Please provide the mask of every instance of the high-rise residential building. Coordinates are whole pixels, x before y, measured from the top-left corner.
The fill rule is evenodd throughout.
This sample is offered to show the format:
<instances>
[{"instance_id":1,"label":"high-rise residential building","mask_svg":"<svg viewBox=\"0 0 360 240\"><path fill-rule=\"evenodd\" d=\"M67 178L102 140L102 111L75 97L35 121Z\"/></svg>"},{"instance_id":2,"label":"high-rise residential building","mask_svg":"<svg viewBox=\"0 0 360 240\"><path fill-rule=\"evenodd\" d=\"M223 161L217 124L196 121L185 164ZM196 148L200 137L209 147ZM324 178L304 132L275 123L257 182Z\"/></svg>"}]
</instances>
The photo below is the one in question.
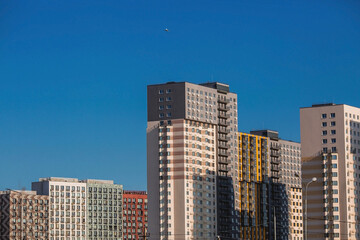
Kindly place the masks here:
<instances>
[{"instance_id":1,"label":"high-rise residential building","mask_svg":"<svg viewBox=\"0 0 360 240\"><path fill-rule=\"evenodd\" d=\"M240 229L240 239L259 240L269 239L269 209L269 204L268 200L269 196L269 176L270 172L269 167L269 153L268 138L264 137L240 132L238 135L238 167L239 165L238 177L240 185L239 196Z\"/></svg>"},{"instance_id":2,"label":"high-rise residential building","mask_svg":"<svg viewBox=\"0 0 360 240\"><path fill-rule=\"evenodd\" d=\"M302 195L301 176L301 144L296 142L280 139L277 131L267 130L255 130L250 133L268 138L270 160L269 187L269 239L275 239L274 233L276 232L276 239L280 239L301 240L303 237Z\"/></svg>"},{"instance_id":3,"label":"high-rise residential building","mask_svg":"<svg viewBox=\"0 0 360 240\"><path fill-rule=\"evenodd\" d=\"M308 203L307 210L307 229L306 233L309 239L360 239L360 229L358 225L360 218L359 206L360 200L360 109L355 107L342 104L331 104L320 104L302 108L300 110L302 154L303 167L302 172L304 184L308 184L308 192L304 191ZM317 177L317 181L311 182L313 177Z\"/></svg>"},{"instance_id":4,"label":"high-rise residential building","mask_svg":"<svg viewBox=\"0 0 360 240\"><path fill-rule=\"evenodd\" d=\"M123 227L124 233L123 240L140 240L145 239L149 235L147 230L148 226L148 208L147 195L146 191L124 191L123 202Z\"/></svg>"},{"instance_id":5,"label":"high-rise residential building","mask_svg":"<svg viewBox=\"0 0 360 240\"><path fill-rule=\"evenodd\" d=\"M114 181L110 180L99 180L87 179L80 182L86 183L87 193L87 214L86 212L87 219L86 223L87 235L87 240L95 240L99 239L114 240L123 239L122 236L123 231L122 227L123 223L123 186L118 184L114 184Z\"/></svg>"},{"instance_id":6,"label":"high-rise residential building","mask_svg":"<svg viewBox=\"0 0 360 240\"><path fill-rule=\"evenodd\" d=\"M43 240L48 239L48 208L49 200L48 196L37 195L35 191L25 191L10 190L6 191L0 191L0 239L5 240L12 240L35 239Z\"/></svg>"},{"instance_id":7,"label":"high-rise residential building","mask_svg":"<svg viewBox=\"0 0 360 240\"><path fill-rule=\"evenodd\" d=\"M71 239L82 240L86 240L86 191L86 183L81 182L77 179L73 178L59 178L52 177L48 178L40 178L38 182L32 182L32 190L36 191L38 195L45 195L49 196L49 214L49 240L66 240Z\"/></svg>"},{"instance_id":8,"label":"high-rise residential building","mask_svg":"<svg viewBox=\"0 0 360 240\"><path fill-rule=\"evenodd\" d=\"M237 149L237 95L229 91L229 85L218 83L193 84L187 82L171 83L148 86L148 106L147 151L149 215L149 231L151 239L210 239L218 236L230 239L238 239L238 212L235 208L239 202L234 196L238 196L239 184L237 178L238 172Z\"/></svg>"}]
</instances>

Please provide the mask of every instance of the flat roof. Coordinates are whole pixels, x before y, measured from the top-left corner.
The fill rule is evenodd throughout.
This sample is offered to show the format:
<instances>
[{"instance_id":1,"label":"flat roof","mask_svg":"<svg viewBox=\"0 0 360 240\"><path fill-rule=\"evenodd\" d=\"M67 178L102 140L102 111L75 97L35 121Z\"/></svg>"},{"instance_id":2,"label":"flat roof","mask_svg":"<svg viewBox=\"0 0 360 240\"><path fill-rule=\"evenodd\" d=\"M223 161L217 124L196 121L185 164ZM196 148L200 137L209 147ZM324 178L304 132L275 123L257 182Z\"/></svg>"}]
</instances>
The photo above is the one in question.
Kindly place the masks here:
<instances>
[{"instance_id":1,"label":"flat roof","mask_svg":"<svg viewBox=\"0 0 360 240\"><path fill-rule=\"evenodd\" d=\"M312 104L312 106L306 107L300 107L300 109L307 108L312 108L321 107L336 106L345 105L347 104L342 104L328 103L325 103L321 104Z\"/></svg>"},{"instance_id":2,"label":"flat roof","mask_svg":"<svg viewBox=\"0 0 360 240\"><path fill-rule=\"evenodd\" d=\"M200 86L205 87L216 90L220 90L211 86L218 85L229 88L230 87L229 84L218 82L212 82L198 83L194 83L186 81L182 81L178 82L174 81L170 81L168 82L157 84L150 84L146 86L158 86L170 84L179 84L186 83ZM230 93L234 93L235 92L227 91Z\"/></svg>"}]
</instances>

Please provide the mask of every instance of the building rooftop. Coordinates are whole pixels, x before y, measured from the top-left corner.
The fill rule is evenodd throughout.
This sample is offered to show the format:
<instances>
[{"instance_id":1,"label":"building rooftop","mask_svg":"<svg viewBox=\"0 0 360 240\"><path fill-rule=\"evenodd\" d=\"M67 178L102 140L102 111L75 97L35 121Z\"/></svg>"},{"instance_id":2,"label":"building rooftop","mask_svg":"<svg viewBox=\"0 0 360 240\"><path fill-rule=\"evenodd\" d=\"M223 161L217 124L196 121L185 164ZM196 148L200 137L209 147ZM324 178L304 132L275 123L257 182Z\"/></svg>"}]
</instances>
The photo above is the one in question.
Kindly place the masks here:
<instances>
[{"instance_id":1,"label":"building rooftop","mask_svg":"<svg viewBox=\"0 0 360 240\"><path fill-rule=\"evenodd\" d=\"M187 83L202 86L218 90L220 92L226 93L230 93L229 85L224 83L216 82L211 82L196 84L198 83L193 83L185 81L180 82L170 81L172 82L168 82L159 84L151 84L147 86L157 86L169 84L176 84Z\"/></svg>"},{"instance_id":2,"label":"building rooftop","mask_svg":"<svg viewBox=\"0 0 360 240\"><path fill-rule=\"evenodd\" d=\"M124 190L123 193L126 194L142 195L146 195L148 193L145 191L134 191Z\"/></svg>"},{"instance_id":3,"label":"building rooftop","mask_svg":"<svg viewBox=\"0 0 360 240\"><path fill-rule=\"evenodd\" d=\"M39 178L39 182L46 182L50 181L57 182L61 182L78 183L84 183L101 184L114 184L114 181L112 180L91 179L80 180L76 178L72 178L54 177L49 177L45 178Z\"/></svg>"},{"instance_id":4,"label":"building rooftop","mask_svg":"<svg viewBox=\"0 0 360 240\"><path fill-rule=\"evenodd\" d=\"M114 181L112 180L103 180L91 179L87 179L85 180L81 180L81 182L93 184L114 184Z\"/></svg>"},{"instance_id":5,"label":"building rooftop","mask_svg":"<svg viewBox=\"0 0 360 240\"><path fill-rule=\"evenodd\" d=\"M10 190L0 191L0 194L6 194L15 193L22 194L31 195L35 195L37 194L36 191L26 190L12 190L8 189Z\"/></svg>"},{"instance_id":6,"label":"building rooftop","mask_svg":"<svg viewBox=\"0 0 360 240\"><path fill-rule=\"evenodd\" d=\"M344 104L327 103L323 103L321 104L312 104L312 106L308 107L300 107L300 109L307 108L323 107L333 106L346 105Z\"/></svg>"},{"instance_id":7,"label":"building rooftop","mask_svg":"<svg viewBox=\"0 0 360 240\"><path fill-rule=\"evenodd\" d=\"M39 182L45 182L49 181L60 182L78 182L80 181L76 178L70 178L54 177L49 177L47 178L39 178Z\"/></svg>"}]
</instances>

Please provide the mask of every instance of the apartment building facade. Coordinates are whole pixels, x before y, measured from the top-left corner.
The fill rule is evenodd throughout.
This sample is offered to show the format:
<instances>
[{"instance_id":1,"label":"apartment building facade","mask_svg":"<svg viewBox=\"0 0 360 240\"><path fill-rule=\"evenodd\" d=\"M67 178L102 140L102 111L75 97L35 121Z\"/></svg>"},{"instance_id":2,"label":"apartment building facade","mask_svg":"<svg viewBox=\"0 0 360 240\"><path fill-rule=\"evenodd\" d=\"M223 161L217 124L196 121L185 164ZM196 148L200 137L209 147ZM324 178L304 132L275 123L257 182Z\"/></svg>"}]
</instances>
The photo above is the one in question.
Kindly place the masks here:
<instances>
[{"instance_id":1,"label":"apartment building facade","mask_svg":"<svg viewBox=\"0 0 360 240\"><path fill-rule=\"evenodd\" d=\"M72 178L57 178L52 177L48 178L40 178L38 182L32 182L32 190L37 192L38 195L45 195L49 197L49 240L64 240L69 239L86 240L86 191L86 183L82 183L78 179Z\"/></svg>"},{"instance_id":2,"label":"apartment building facade","mask_svg":"<svg viewBox=\"0 0 360 240\"><path fill-rule=\"evenodd\" d=\"M238 135L238 158L239 200L240 226L240 239L259 240L269 239L269 212L271 209L269 206L269 176L270 172L268 139L269 138L240 132Z\"/></svg>"},{"instance_id":3,"label":"apartment building facade","mask_svg":"<svg viewBox=\"0 0 360 240\"><path fill-rule=\"evenodd\" d=\"M110 240L114 240L123 239L123 186L119 184L114 184L114 181L110 180L99 180L87 179L80 182L86 183L87 201L87 207L86 218L87 216L86 227L87 235L86 239L91 240L103 239Z\"/></svg>"},{"instance_id":4,"label":"apartment building facade","mask_svg":"<svg viewBox=\"0 0 360 240\"><path fill-rule=\"evenodd\" d=\"M267 130L258 130L249 132L252 134L263 136L268 138L270 160L269 189L269 205L271 209L269 213L269 225L270 223L269 239L275 239L274 235L276 232L276 239L281 239L302 240L303 238L302 188L301 181L301 144L296 142L280 139L277 131Z\"/></svg>"},{"instance_id":5,"label":"apartment building facade","mask_svg":"<svg viewBox=\"0 0 360 240\"><path fill-rule=\"evenodd\" d=\"M314 105L300 109L301 138L302 146L303 178L304 184L309 183L314 176L318 181L310 183L307 191L308 207L308 216L307 220L308 229L306 233L309 239L360 239L360 230L357 223L360 219L359 209L360 199L360 121L360 109L355 107L342 104L335 104L331 103Z\"/></svg>"},{"instance_id":6,"label":"apartment building facade","mask_svg":"<svg viewBox=\"0 0 360 240\"><path fill-rule=\"evenodd\" d=\"M49 198L49 240L74 240L97 239L114 240L122 239L123 215L123 186L116 184L111 180L92 180L94 179L79 180L75 178L61 178L52 177L48 178L40 178L38 182L32 182L32 190L36 191L38 195L43 195Z\"/></svg>"},{"instance_id":7,"label":"apartment building facade","mask_svg":"<svg viewBox=\"0 0 360 240\"><path fill-rule=\"evenodd\" d=\"M7 191L0 191L0 239L5 240L37 239L42 240L48 239L48 234L49 220L48 216L49 198L48 196L37 195L35 191L21 191L9 190Z\"/></svg>"},{"instance_id":8,"label":"apartment building facade","mask_svg":"<svg viewBox=\"0 0 360 240\"><path fill-rule=\"evenodd\" d=\"M145 239L148 235L148 210L147 191L124 191L123 200L123 229L124 234L123 239L126 240L138 240Z\"/></svg>"},{"instance_id":9,"label":"apartment building facade","mask_svg":"<svg viewBox=\"0 0 360 240\"><path fill-rule=\"evenodd\" d=\"M235 210L235 195L238 191L237 172L237 147L236 142L237 120L237 95L229 92L229 85L217 83L210 83L198 85L186 82L176 83L171 83L148 86L148 112L147 145L149 215L150 220L149 227L150 239L201 239L222 236L232 239L237 237L238 217Z\"/></svg>"}]
</instances>

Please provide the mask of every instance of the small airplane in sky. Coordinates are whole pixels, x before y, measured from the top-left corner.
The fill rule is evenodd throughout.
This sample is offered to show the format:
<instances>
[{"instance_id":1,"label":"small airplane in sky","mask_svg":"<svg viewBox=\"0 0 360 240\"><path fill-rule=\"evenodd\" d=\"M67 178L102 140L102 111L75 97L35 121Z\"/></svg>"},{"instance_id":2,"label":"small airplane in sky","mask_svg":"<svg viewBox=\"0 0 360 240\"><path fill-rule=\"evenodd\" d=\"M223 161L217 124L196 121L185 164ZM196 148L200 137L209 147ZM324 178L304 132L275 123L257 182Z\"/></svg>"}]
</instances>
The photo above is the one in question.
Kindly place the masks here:
<instances>
[{"instance_id":1,"label":"small airplane in sky","mask_svg":"<svg viewBox=\"0 0 360 240\"><path fill-rule=\"evenodd\" d=\"M168 28L165 28L164 31L169 32Z\"/></svg>"}]
</instances>

